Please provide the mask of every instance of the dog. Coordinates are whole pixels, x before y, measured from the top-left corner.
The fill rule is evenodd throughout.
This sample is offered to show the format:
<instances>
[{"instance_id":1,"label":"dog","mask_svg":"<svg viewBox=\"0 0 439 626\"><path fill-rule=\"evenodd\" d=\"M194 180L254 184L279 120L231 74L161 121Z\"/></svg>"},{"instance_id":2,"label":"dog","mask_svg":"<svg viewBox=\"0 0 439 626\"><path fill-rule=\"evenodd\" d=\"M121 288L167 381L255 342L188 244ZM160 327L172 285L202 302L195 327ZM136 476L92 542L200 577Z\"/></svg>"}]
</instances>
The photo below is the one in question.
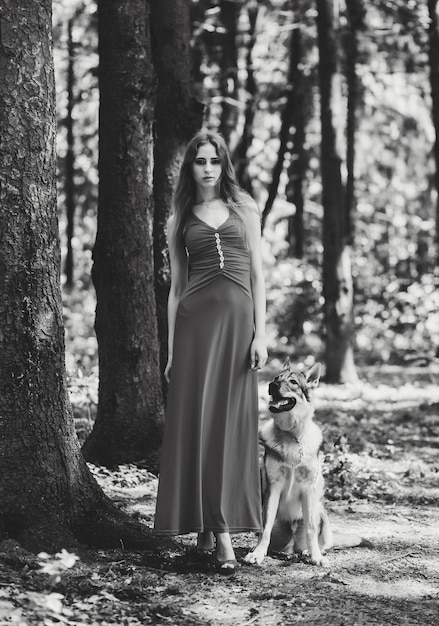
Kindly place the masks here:
<instances>
[{"instance_id":1,"label":"dog","mask_svg":"<svg viewBox=\"0 0 439 626\"><path fill-rule=\"evenodd\" d=\"M365 540L356 535L336 535L332 532L328 515L323 504L324 486L320 455L322 436L321 430L313 420L314 410L312 392L319 384L321 365L317 363L303 373L292 372L287 358L282 370L269 385L271 419L264 422L260 429L260 438L264 451L261 474L263 505L263 529L256 548L245 556L246 563L261 564L268 551L279 552L290 555L295 552L307 555L311 564L328 567L330 563L324 553L331 547L349 547L366 545Z\"/></svg>"}]
</instances>

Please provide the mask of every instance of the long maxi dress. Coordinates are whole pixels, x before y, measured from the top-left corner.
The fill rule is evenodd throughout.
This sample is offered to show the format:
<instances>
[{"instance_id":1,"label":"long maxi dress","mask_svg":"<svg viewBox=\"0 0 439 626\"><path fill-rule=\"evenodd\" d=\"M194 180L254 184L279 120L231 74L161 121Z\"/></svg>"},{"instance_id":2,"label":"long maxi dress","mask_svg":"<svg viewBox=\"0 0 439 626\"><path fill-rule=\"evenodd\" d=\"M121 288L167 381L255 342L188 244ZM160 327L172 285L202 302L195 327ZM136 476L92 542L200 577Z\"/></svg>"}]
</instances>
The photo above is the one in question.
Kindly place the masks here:
<instances>
[{"instance_id":1,"label":"long maxi dress","mask_svg":"<svg viewBox=\"0 0 439 626\"><path fill-rule=\"evenodd\" d=\"M261 531L261 507L258 450L258 407L257 374L250 369L250 347L254 332L254 314L250 278L250 252L244 241L238 218L231 212L226 221L215 229L193 214L188 218L184 233L189 265L189 279L178 306L175 324L173 358L161 454L159 481L154 528L157 534L176 535L202 531L234 532Z\"/></svg>"}]
</instances>

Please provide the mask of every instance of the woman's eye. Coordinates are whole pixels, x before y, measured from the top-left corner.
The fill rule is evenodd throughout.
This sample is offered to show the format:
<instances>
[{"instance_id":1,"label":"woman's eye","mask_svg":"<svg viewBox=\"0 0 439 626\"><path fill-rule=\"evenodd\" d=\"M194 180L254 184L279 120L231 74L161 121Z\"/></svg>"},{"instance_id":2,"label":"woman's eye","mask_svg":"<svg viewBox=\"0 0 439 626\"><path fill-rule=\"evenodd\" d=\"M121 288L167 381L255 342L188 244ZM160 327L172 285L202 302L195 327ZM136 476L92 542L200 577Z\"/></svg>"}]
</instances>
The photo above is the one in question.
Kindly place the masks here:
<instances>
[{"instance_id":1,"label":"woman's eye","mask_svg":"<svg viewBox=\"0 0 439 626\"><path fill-rule=\"evenodd\" d=\"M220 159L218 158L214 159L212 159L211 163L214 165L219 165L220 163Z\"/></svg>"},{"instance_id":2,"label":"woman's eye","mask_svg":"<svg viewBox=\"0 0 439 626\"><path fill-rule=\"evenodd\" d=\"M195 160L195 163L198 165L204 165L205 163L205 159L204 159L199 158Z\"/></svg>"}]
</instances>

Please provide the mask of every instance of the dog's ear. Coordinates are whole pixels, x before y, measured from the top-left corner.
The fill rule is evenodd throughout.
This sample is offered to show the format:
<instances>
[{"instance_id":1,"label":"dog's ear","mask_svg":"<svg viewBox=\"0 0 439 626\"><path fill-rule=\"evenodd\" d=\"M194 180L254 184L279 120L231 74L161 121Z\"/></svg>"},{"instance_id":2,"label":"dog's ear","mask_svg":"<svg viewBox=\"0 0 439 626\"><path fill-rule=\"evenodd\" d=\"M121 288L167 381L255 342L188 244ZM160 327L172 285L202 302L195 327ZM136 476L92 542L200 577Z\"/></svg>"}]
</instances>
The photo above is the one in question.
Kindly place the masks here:
<instances>
[{"instance_id":1,"label":"dog's ear","mask_svg":"<svg viewBox=\"0 0 439 626\"><path fill-rule=\"evenodd\" d=\"M305 374L308 387L316 388L319 383L321 372L321 366L319 362L316 362Z\"/></svg>"},{"instance_id":2,"label":"dog's ear","mask_svg":"<svg viewBox=\"0 0 439 626\"><path fill-rule=\"evenodd\" d=\"M289 357L286 357L286 358L283 364L282 371L290 371L290 362Z\"/></svg>"}]
</instances>

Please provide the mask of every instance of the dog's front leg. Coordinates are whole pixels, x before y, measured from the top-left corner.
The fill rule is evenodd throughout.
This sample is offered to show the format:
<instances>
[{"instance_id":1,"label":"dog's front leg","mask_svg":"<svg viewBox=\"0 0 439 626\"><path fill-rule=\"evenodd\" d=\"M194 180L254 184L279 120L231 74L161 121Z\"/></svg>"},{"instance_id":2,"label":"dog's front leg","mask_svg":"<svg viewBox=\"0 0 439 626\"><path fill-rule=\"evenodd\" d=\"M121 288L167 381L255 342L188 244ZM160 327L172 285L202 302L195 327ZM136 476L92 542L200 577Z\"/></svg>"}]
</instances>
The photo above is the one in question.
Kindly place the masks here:
<instances>
[{"instance_id":1,"label":"dog's front leg","mask_svg":"<svg viewBox=\"0 0 439 626\"><path fill-rule=\"evenodd\" d=\"M267 553L270 542L271 534L278 509L282 487L282 483L278 482L270 485L270 491L263 508L263 531L260 536L259 541L255 549L247 554L245 558L246 562L260 565Z\"/></svg>"},{"instance_id":2,"label":"dog's front leg","mask_svg":"<svg viewBox=\"0 0 439 626\"><path fill-rule=\"evenodd\" d=\"M315 488L312 487L302 494L302 503L304 527L311 564L329 567L329 562L328 558L322 555L320 550L318 538L320 522L318 500Z\"/></svg>"}]
</instances>

